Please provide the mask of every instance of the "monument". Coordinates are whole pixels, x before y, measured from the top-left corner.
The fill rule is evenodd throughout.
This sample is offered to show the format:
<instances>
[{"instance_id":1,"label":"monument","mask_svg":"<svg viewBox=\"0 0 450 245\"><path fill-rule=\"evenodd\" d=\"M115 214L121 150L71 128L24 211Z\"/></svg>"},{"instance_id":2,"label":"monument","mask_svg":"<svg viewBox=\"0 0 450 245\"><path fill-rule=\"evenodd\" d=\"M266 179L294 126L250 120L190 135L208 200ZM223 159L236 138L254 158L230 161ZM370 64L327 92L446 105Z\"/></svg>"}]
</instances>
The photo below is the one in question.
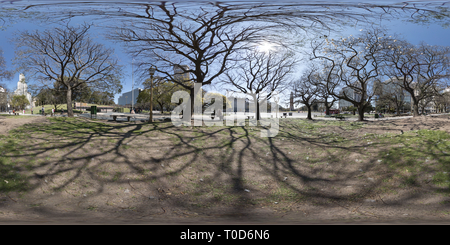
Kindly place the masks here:
<instances>
[{"instance_id":1,"label":"monument","mask_svg":"<svg viewBox=\"0 0 450 245\"><path fill-rule=\"evenodd\" d=\"M34 102L32 99L31 93L29 93L27 89L28 87L26 83L24 74L21 73L19 76L19 80L17 84L17 88L14 93L14 95L25 95L28 100L30 104L26 108L28 109L34 107Z\"/></svg>"}]
</instances>

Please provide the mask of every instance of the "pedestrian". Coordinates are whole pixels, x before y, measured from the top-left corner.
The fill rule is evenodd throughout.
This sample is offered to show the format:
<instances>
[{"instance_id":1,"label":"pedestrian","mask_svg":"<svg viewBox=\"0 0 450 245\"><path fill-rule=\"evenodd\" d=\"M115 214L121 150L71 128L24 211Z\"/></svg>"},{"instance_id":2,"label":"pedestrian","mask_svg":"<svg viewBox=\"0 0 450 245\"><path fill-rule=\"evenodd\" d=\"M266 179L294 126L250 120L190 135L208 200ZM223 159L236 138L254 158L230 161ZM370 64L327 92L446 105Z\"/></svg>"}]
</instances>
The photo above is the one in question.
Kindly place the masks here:
<instances>
[{"instance_id":1,"label":"pedestrian","mask_svg":"<svg viewBox=\"0 0 450 245\"><path fill-rule=\"evenodd\" d=\"M31 108L31 114L33 114L33 108Z\"/></svg>"}]
</instances>

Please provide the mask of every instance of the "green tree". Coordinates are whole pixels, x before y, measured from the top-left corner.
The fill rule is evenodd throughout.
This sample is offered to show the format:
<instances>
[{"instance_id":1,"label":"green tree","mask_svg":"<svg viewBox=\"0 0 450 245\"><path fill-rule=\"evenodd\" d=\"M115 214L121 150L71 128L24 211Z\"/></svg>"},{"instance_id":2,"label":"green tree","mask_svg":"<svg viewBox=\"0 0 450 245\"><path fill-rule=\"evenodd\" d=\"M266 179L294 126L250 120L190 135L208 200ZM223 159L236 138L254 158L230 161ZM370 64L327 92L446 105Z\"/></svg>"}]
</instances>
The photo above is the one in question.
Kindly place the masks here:
<instances>
[{"instance_id":1,"label":"green tree","mask_svg":"<svg viewBox=\"0 0 450 245\"><path fill-rule=\"evenodd\" d=\"M158 105L158 106L162 114L165 107L167 112L173 107L171 104L171 97L173 92L182 90L189 91L179 85L173 82L165 80L161 77L155 76L153 82L153 105ZM150 104L151 82L150 78L143 81L144 91L140 92L137 98L137 106L141 106L149 109Z\"/></svg>"},{"instance_id":2,"label":"green tree","mask_svg":"<svg viewBox=\"0 0 450 245\"><path fill-rule=\"evenodd\" d=\"M25 95L14 95L11 100L11 106L14 108L19 109L23 109L28 105L30 104L28 100Z\"/></svg>"}]
</instances>

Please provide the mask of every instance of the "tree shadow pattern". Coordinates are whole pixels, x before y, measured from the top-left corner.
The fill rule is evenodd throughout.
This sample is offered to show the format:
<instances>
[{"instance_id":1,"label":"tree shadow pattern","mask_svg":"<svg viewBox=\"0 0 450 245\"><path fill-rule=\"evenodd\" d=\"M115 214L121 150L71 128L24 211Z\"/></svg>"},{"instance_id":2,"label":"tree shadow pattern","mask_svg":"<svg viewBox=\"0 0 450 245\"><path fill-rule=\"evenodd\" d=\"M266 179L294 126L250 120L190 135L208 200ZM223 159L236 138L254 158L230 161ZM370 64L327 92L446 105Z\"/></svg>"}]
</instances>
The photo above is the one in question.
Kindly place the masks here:
<instances>
[{"instance_id":1,"label":"tree shadow pattern","mask_svg":"<svg viewBox=\"0 0 450 245\"><path fill-rule=\"evenodd\" d=\"M276 210L280 217L298 212L305 216L312 215L314 208L335 208L336 214L353 213L372 218L390 218L367 206L390 207L438 193L448 197L449 189L450 136L446 131L423 129L404 132L394 127L382 127L374 122L340 122L294 119L281 119L279 135L272 138L260 138L260 127L251 126L217 127L174 126L169 122L153 123L117 122L83 119L55 118L46 124L29 124L12 131L1 139L0 150L0 193L4 194L0 202L0 208L8 203L23 200L38 213L67 212L82 210L88 213L93 211L113 214L119 216L132 213L133 217L151 217L157 215L171 215L183 217L190 217L201 214L210 217L228 216L251 217L257 209ZM443 198L436 209L448 207L448 202ZM56 208L47 206L53 197L58 203ZM373 133L382 130L383 134Z\"/></svg>"}]
</instances>

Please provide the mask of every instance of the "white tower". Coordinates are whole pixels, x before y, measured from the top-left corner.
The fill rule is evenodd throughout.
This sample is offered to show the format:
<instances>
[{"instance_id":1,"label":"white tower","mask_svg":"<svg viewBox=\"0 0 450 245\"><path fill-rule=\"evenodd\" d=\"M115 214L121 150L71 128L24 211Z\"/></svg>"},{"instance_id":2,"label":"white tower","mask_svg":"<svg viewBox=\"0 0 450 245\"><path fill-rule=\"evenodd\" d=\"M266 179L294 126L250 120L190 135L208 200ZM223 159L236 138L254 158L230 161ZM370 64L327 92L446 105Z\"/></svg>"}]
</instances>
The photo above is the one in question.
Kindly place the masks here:
<instances>
[{"instance_id":1,"label":"white tower","mask_svg":"<svg viewBox=\"0 0 450 245\"><path fill-rule=\"evenodd\" d=\"M17 88L15 92L13 93L16 95L25 95L28 100L30 103L30 105L26 108L34 107L33 104L31 93L30 94L27 90L27 86L28 87L25 81L25 77L23 73L22 72L19 76L19 80L17 84Z\"/></svg>"}]
</instances>

